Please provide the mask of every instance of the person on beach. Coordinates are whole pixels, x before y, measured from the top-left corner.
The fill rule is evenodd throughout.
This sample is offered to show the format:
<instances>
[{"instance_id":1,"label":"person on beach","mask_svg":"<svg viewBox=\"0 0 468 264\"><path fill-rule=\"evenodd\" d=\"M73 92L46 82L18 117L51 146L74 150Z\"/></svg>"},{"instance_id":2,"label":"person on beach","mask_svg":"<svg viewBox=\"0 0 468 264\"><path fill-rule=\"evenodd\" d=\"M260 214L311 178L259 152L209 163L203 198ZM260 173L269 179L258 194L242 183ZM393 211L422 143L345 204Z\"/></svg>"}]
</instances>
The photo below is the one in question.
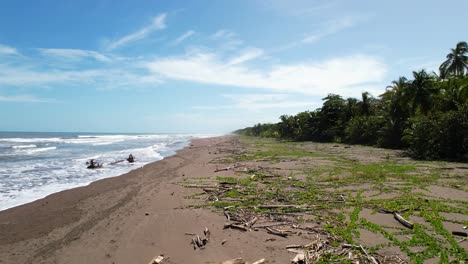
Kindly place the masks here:
<instances>
[{"instance_id":1,"label":"person on beach","mask_svg":"<svg viewBox=\"0 0 468 264\"><path fill-rule=\"evenodd\" d=\"M127 160L129 163L133 163L135 160L134 161L134 157L131 153L127 159Z\"/></svg>"},{"instance_id":2,"label":"person on beach","mask_svg":"<svg viewBox=\"0 0 468 264\"><path fill-rule=\"evenodd\" d=\"M85 164L88 164L88 168L87 166L88 169L92 169L100 167L102 167L102 162L101 164L97 162L93 159L92 159Z\"/></svg>"}]
</instances>

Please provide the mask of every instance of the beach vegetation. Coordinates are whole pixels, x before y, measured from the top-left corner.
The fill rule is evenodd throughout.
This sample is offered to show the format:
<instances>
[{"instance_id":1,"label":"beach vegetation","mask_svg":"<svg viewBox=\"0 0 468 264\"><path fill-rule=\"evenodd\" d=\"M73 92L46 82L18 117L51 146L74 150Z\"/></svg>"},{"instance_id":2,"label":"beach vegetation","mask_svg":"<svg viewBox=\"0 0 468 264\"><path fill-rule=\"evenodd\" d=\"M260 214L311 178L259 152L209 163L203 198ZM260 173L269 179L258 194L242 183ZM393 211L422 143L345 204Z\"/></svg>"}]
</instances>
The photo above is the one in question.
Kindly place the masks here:
<instances>
[{"instance_id":1,"label":"beach vegetation","mask_svg":"<svg viewBox=\"0 0 468 264\"><path fill-rule=\"evenodd\" d=\"M250 136L267 137L298 142L306 141L325 142L335 142L366 145L397 149L406 149L413 157L423 159L457 160L468 161L468 47L466 42L459 42L453 50L447 55L447 60L441 63L439 75L429 72L424 69L412 72L412 78L400 77L389 85L384 93L376 97L367 92L363 92L360 98L344 98L337 94L330 94L324 98L322 107L314 110L301 112L295 115L280 115L280 122L273 124L259 124L235 131L239 134Z\"/></svg>"}]
</instances>

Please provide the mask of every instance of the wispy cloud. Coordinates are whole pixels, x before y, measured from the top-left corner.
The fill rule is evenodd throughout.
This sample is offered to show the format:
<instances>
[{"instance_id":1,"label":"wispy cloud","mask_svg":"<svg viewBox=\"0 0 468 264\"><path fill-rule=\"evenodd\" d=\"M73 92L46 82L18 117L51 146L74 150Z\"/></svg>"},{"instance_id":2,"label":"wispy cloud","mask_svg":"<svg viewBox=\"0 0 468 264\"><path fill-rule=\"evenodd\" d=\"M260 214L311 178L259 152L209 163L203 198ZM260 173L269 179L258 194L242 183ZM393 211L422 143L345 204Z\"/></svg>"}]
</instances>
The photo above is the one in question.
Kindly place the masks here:
<instances>
[{"instance_id":1,"label":"wispy cloud","mask_svg":"<svg viewBox=\"0 0 468 264\"><path fill-rule=\"evenodd\" d=\"M353 17L345 17L335 20L329 21L323 25L323 28L317 32L313 34L306 35L301 41L303 43L313 43L318 41L327 36L332 35L341 31L345 29L353 27L359 20Z\"/></svg>"},{"instance_id":2,"label":"wispy cloud","mask_svg":"<svg viewBox=\"0 0 468 264\"><path fill-rule=\"evenodd\" d=\"M22 95L8 96L4 96L0 95L0 102L16 102L35 103L57 103L58 101L54 99L40 98L30 95Z\"/></svg>"},{"instance_id":3,"label":"wispy cloud","mask_svg":"<svg viewBox=\"0 0 468 264\"><path fill-rule=\"evenodd\" d=\"M151 33L155 31L161 30L166 28L166 26L165 22L167 14L163 13L153 18L150 24L136 31L108 44L106 48L108 50L113 50L119 48L128 44L135 41L143 39L149 35Z\"/></svg>"},{"instance_id":4,"label":"wispy cloud","mask_svg":"<svg viewBox=\"0 0 468 264\"><path fill-rule=\"evenodd\" d=\"M81 60L85 58L91 58L97 61L106 62L110 62L111 58L98 52L89 50L73 49L38 49L40 53L47 56L51 56L55 57L62 58L69 60L74 60L76 61Z\"/></svg>"},{"instance_id":5,"label":"wispy cloud","mask_svg":"<svg viewBox=\"0 0 468 264\"><path fill-rule=\"evenodd\" d=\"M199 53L178 57L171 57L158 59L146 64L147 69L159 76L170 79L190 81L209 84L266 89L276 91L283 91L322 96L332 92L346 96L357 96L365 89L372 93L379 93L388 67L378 58L359 54L338 58L333 58L318 62L301 62L293 64L281 64L273 65L268 69L248 67L241 63L230 65L224 60L215 54L211 53Z\"/></svg>"},{"instance_id":6,"label":"wispy cloud","mask_svg":"<svg viewBox=\"0 0 468 264\"><path fill-rule=\"evenodd\" d=\"M264 54L264 51L262 49L256 48L251 48L244 50L242 53L235 57L230 59L227 64L230 65L234 65L243 63L254 59L260 57Z\"/></svg>"},{"instance_id":7,"label":"wispy cloud","mask_svg":"<svg viewBox=\"0 0 468 264\"><path fill-rule=\"evenodd\" d=\"M277 52L286 50L298 47L303 45L316 43L323 39L327 37L338 33L346 29L354 27L354 26L367 18L366 16L358 17L346 16L341 18L328 21L320 25L316 32L312 33L307 33L301 40L293 41L277 48L273 49L272 52Z\"/></svg>"},{"instance_id":8,"label":"wispy cloud","mask_svg":"<svg viewBox=\"0 0 468 264\"><path fill-rule=\"evenodd\" d=\"M258 0L266 10L270 10L274 11L280 15L287 16L292 16L297 17L299 16L310 17L318 14L324 10L332 8L338 5L336 0Z\"/></svg>"},{"instance_id":9,"label":"wispy cloud","mask_svg":"<svg viewBox=\"0 0 468 264\"><path fill-rule=\"evenodd\" d=\"M0 85L19 87L27 87L31 88L38 87L46 87L63 86L70 87L79 86L84 84L93 86L97 89L121 89L147 87L155 86L161 83L160 78L156 76L147 74L136 66L124 65L114 68L96 68L88 70L73 70L49 69L40 69L40 66L20 66L4 65L0 64Z\"/></svg>"},{"instance_id":10,"label":"wispy cloud","mask_svg":"<svg viewBox=\"0 0 468 264\"><path fill-rule=\"evenodd\" d=\"M17 49L6 45L0 44L0 55L17 55L19 54L17 50L15 50Z\"/></svg>"},{"instance_id":11,"label":"wispy cloud","mask_svg":"<svg viewBox=\"0 0 468 264\"><path fill-rule=\"evenodd\" d=\"M216 32L210 36L211 39L217 41L221 42L221 48L225 50L231 50L236 49L244 43L240 38L238 38L237 34L229 30L225 29L221 29Z\"/></svg>"},{"instance_id":12,"label":"wispy cloud","mask_svg":"<svg viewBox=\"0 0 468 264\"><path fill-rule=\"evenodd\" d=\"M233 102L229 104L214 106L194 106L193 109L205 110L228 109L238 109L252 111L256 111L268 109L300 108L309 107L315 108L316 104L311 103L311 101L299 100L292 100L290 95L286 94L225 94L224 97L228 99Z\"/></svg>"},{"instance_id":13,"label":"wispy cloud","mask_svg":"<svg viewBox=\"0 0 468 264\"><path fill-rule=\"evenodd\" d=\"M178 45L185 40L195 34L195 31L191 30L190 30L186 32L180 36L175 40L172 43L171 41L171 45Z\"/></svg>"}]
</instances>

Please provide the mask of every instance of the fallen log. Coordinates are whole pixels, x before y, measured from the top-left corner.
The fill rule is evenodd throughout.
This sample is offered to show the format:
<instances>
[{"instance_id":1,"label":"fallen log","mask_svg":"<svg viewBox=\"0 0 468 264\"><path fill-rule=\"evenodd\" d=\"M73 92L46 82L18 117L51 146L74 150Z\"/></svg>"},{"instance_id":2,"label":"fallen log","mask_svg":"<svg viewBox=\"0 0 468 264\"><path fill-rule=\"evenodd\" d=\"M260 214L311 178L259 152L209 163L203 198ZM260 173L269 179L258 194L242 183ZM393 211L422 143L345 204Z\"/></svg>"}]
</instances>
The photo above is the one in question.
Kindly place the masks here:
<instances>
[{"instance_id":1,"label":"fallen log","mask_svg":"<svg viewBox=\"0 0 468 264\"><path fill-rule=\"evenodd\" d=\"M394 218L404 226L410 229L413 229L414 225L414 224L405 219L399 214L396 212L392 213L394 214Z\"/></svg>"}]
</instances>

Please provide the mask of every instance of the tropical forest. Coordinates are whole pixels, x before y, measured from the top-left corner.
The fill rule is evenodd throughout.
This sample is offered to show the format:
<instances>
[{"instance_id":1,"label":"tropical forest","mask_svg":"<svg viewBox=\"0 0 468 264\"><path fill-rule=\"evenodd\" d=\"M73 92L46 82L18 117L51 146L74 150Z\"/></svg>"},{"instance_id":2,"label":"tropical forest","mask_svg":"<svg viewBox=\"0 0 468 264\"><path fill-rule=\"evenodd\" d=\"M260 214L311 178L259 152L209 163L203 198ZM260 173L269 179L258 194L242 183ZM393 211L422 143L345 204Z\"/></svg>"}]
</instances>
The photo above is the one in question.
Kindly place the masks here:
<instances>
[{"instance_id":1,"label":"tropical forest","mask_svg":"<svg viewBox=\"0 0 468 264\"><path fill-rule=\"evenodd\" d=\"M420 159L468 161L468 43L463 41L458 43L446 56L446 60L442 62L437 73L424 70L413 71L410 77L400 77L387 86L384 93L374 96L367 92L362 92L361 98L345 98L337 94L329 94L324 98L322 107L315 110L301 112L294 115L282 115L278 123L259 124L235 131L235 133L248 136L270 137L283 140L300 141L335 142L376 146L384 148L405 149L410 156Z\"/></svg>"}]
</instances>

